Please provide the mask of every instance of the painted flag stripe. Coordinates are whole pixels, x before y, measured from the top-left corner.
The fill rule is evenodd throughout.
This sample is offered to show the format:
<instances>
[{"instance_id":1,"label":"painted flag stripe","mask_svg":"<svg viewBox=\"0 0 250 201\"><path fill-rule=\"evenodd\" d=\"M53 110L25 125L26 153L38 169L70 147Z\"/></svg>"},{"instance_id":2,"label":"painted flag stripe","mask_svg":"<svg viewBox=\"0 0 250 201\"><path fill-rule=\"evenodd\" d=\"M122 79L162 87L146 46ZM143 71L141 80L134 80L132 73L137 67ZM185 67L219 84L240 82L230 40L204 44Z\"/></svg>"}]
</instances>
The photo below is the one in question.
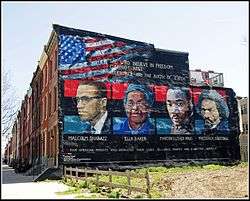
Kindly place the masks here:
<instances>
[{"instance_id":1,"label":"painted flag stripe","mask_svg":"<svg viewBox=\"0 0 250 201\"><path fill-rule=\"evenodd\" d=\"M92 71L97 70L99 69L99 70L107 68L111 67L110 68L116 67L120 65L122 65L125 63L122 61L118 61L110 64L105 64L97 66L87 66L80 68L76 69L64 70L62 72L63 75L68 75L73 74L84 73L94 70Z\"/></svg>"}]
</instances>

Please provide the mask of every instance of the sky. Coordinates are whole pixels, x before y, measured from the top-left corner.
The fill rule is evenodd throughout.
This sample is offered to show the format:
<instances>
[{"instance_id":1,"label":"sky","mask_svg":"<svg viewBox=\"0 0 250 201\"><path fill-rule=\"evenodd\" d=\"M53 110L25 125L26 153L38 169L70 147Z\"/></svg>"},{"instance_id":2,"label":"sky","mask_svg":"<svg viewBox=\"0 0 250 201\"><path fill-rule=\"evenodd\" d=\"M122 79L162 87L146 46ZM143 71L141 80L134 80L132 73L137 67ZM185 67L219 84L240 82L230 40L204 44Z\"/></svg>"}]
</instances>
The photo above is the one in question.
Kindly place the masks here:
<instances>
[{"instance_id":1,"label":"sky","mask_svg":"<svg viewBox=\"0 0 250 201\"><path fill-rule=\"evenodd\" d=\"M156 48L188 52L189 54L189 65L190 69L212 70L224 74L225 87L233 88L237 95L242 96L248 96L248 67L249 61L248 52L249 44L248 35L249 23L248 12L249 14L248 2L169 2L75 2L55 2L51 3L47 2L2 2L2 66L11 74L11 82L15 86L18 99L22 100L28 89L42 52L43 46L47 44L52 28L52 24L58 24L75 28L107 34L129 39L141 41L154 44Z\"/></svg>"},{"instance_id":2,"label":"sky","mask_svg":"<svg viewBox=\"0 0 250 201\"><path fill-rule=\"evenodd\" d=\"M158 2L97 2L26 2L15 2L1 1L1 12L2 66L11 76L11 83L15 88L17 100L21 103L28 89L44 47L47 43L52 29L52 24L56 24L115 36L144 42L153 44L157 48L180 51L189 53L189 69L211 70L224 74L224 87L233 88L237 96L248 96L249 75L249 58L248 54L249 44L249 9L247 1L224 2L166 2L162 1Z\"/></svg>"}]
</instances>

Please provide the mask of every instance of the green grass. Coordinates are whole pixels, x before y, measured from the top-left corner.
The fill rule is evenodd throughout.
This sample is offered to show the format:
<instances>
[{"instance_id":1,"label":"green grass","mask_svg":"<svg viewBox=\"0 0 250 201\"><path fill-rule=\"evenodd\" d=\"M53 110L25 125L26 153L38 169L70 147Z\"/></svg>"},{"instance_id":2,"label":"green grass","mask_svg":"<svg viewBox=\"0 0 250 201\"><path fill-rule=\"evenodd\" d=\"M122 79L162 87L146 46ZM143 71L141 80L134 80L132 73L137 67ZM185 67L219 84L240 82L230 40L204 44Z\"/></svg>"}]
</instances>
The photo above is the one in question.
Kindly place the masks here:
<instances>
[{"instance_id":1,"label":"green grass","mask_svg":"<svg viewBox=\"0 0 250 201\"><path fill-rule=\"evenodd\" d=\"M119 189L115 189L113 190L108 194L108 198L120 198L121 196L121 190Z\"/></svg>"},{"instance_id":2,"label":"green grass","mask_svg":"<svg viewBox=\"0 0 250 201\"><path fill-rule=\"evenodd\" d=\"M100 194L96 193L93 193L89 194L84 194L76 195L75 198L80 198L78 199L83 198L100 198Z\"/></svg>"},{"instance_id":3,"label":"green grass","mask_svg":"<svg viewBox=\"0 0 250 201\"><path fill-rule=\"evenodd\" d=\"M242 162L237 166L243 167L247 167L248 166L248 162Z\"/></svg>"},{"instance_id":4,"label":"green grass","mask_svg":"<svg viewBox=\"0 0 250 201\"><path fill-rule=\"evenodd\" d=\"M167 178L169 175L176 174L199 171L213 171L220 170L224 168L231 168L239 166L242 167L248 167L248 162L243 162L236 165L231 166L218 164L198 165L188 165L176 167L169 167L159 166L143 168L139 168L135 170L131 170L130 172L141 174L145 174L146 171L148 171L150 178L151 186L150 193L152 198L159 198L163 197L163 192L158 189L158 184L162 178ZM61 194L80 193L82 194L78 195L77 194L77 198L119 198L123 195L127 194L127 189L118 189L120 188L102 190L102 188L96 186L90 182L83 181L79 180L78 182L73 179L64 179L63 182L68 185L74 188L64 192L60 192ZM146 180L137 178L131 178L131 185L135 187L146 188ZM128 184L127 177L117 176L112 176L112 182L114 183L126 185ZM134 198L147 198L147 195L133 191L135 196ZM99 176L99 180L107 182L109 181L109 176ZM86 194L80 192L84 188L88 189L90 193ZM93 176L92 179L96 179ZM167 190L172 190L170 189L164 189Z\"/></svg>"},{"instance_id":5,"label":"green grass","mask_svg":"<svg viewBox=\"0 0 250 201\"><path fill-rule=\"evenodd\" d=\"M205 170L219 170L225 168L225 166L221 165L214 164L210 164L208 165L203 166L201 167Z\"/></svg>"},{"instance_id":6,"label":"green grass","mask_svg":"<svg viewBox=\"0 0 250 201\"><path fill-rule=\"evenodd\" d=\"M76 194L81 193L81 189L73 187L74 188L71 188L65 191L60 192L56 192L57 195L65 195Z\"/></svg>"}]
</instances>

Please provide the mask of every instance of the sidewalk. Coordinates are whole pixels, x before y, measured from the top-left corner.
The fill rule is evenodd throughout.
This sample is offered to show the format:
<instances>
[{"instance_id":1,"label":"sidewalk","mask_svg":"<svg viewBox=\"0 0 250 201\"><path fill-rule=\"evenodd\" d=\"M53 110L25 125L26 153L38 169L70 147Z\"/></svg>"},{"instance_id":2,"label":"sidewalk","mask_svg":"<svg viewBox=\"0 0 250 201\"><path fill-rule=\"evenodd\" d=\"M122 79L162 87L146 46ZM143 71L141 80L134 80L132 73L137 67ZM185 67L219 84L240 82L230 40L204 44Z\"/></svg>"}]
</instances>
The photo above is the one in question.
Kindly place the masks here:
<instances>
[{"instance_id":1,"label":"sidewalk","mask_svg":"<svg viewBox=\"0 0 250 201\"><path fill-rule=\"evenodd\" d=\"M74 199L74 195L57 195L54 193L59 192L66 191L69 187L57 181L41 182L32 182L33 178L33 176L25 176L21 174L16 174L13 169L6 165L2 165L2 191L1 198L4 199Z\"/></svg>"},{"instance_id":2,"label":"sidewalk","mask_svg":"<svg viewBox=\"0 0 250 201\"><path fill-rule=\"evenodd\" d=\"M2 165L2 184L20 183L32 182L34 178L33 176L25 176L21 173L15 173L13 168L12 168L7 165Z\"/></svg>"}]
</instances>

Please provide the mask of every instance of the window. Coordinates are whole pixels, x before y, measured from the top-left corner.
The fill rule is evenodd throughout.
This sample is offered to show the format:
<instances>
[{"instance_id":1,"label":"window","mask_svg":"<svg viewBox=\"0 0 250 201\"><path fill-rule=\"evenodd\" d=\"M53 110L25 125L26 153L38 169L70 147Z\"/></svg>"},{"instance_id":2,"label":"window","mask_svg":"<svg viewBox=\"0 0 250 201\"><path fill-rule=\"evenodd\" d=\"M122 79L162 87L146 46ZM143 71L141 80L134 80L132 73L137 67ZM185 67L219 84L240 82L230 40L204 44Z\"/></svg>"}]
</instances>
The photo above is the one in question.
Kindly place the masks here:
<instances>
[{"instance_id":1,"label":"window","mask_svg":"<svg viewBox=\"0 0 250 201\"><path fill-rule=\"evenodd\" d=\"M40 107L38 105L37 116L38 121L37 122L39 128L40 125Z\"/></svg>"},{"instance_id":2,"label":"window","mask_svg":"<svg viewBox=\"0 0 250 201\"><path fill-rule=\"evenodd\" d=\"M39 91L39 95L41 95L41 93L43 85L43 77L44 76L40 77L40 82Z\"/></svg>"},{"instance_id":3,"label":"window","mask_svg":"<svg viewBox=\"0 0 250 201\"><path fill-rule=\"evenodd\" d=\"M247 114L247 106L246 105L242 105L241 110L242 115L243 114Z\"/></svg>"},{"instance_id":4,"label":"window","mask_svg":"<svg viewBox=\"0 0 250 201\"><path fill-rule=\"evenodd\" d=\"M54 138L53 133L53 128L50 132L49 139L49 156L52 157L53 155L53 142Z\"/></svg>"},{"instance_id":5,"label":"window","mask_svg":"<svg viewBox=\"0 0 250 201\"><path fill-rule=\"evenodd\" d=\"M56 71L57 67L57 50L55 50L54 55L54 71Z\"/></svg>"},{"instance_id":6,"label":"window","mask_svg":"<svg viewBox=\"0 0 250 201\"><path fill-rule=\"evenodd\" d=\"M41 134L41 139L42 149L41 150L42 156L45 156L45 134L43 131Z\"/></svg>"},{"instance_id":7,"label":"window","mask_svg":"<svg viewBox=\"0 0 250 201\"><path fill-rule=\"evenodd\" d=\"M44 76L43 74L44 81L43 82L45 88L47 81L47 65L45 65L44 68L44 73L43 71Z\"/></svg>"},{"instance_id":8,"label":"window","mask_svg":"<svg viewBox=\"0 0 250 201\"><path fill-rule=\"evenodd\" d=\"M42 98L40 107L41 109L41 114L40 112L42 122L44 118L44 99Z\"/></svg>"},{"instance_id":9,"label":"window","mask_svg":"<svg viewBox=\"0 0 250 201\"><path fill-rule=\"evenodd\" d=\"M39 89L38 82L36 84L36 96L37 102L39 97L38 94L39 96L38 91Z\"/></svg>"},{"instance_id":10,"label":"window","mask_svg":"<svg viewBox=\"0 0 250 201\"><path fill-rule=\"evenodd\" d=\"M44 68L44 86L46 86L48 82L48 65L46 64Z\"/></svg>"},{"instance_id":11,"label":"window","mask_svg":"<svg viewBox=\"0 0 250 201\"><path fill-rule=\"evenodd\" d=\"M54 111L56 111L57 105L57 89L58 88L54 87Z\"/></svg>"},{"instance_id":12,"label":"window","mask_svg":"<svg viewBox=\"0 0 250 201\"><path fill-rule=\"evenodd\" d=\"M45 95L44 104L44 119L48 118L47 117L47 107L46 109L47 103L46 105L47 101L47 99Z\"/></svg>"},{"instance_id":13,"label":"window","mask_svg":"<svg viewBox=\"0 0 250 201\"><path fill-rule=\"evenodd\" d=\"M49 93L48 100L48 116L50 116L51 112L51 93Z\"/></svg>"},{"instance_id":14,"label":"window","mask_svg":"<svg viewBox=\"0 0 250 201\"><path fill-rule=\"evenodd\" d=\"M247 111L247 105L245 105L244 110L245 111L244 114L245 114L249 113Z\"/></svg>"},{"instance_id":15,"label":"window","mask_svg":"<svg viewBox=\"0 0 250 201\"><path fill-rule=\"evenodd\" d=\"M58 139L57 141L58 136L57 138L58 134L57 136L57 128L58 127L54 126L54 156L56 156L58 148L56 147L58 146L57 144L58 142L57 143Z\"/></svg>"},{"instance_id":16,"label":"window","mask_svg":"<svg viewBox=\"0 0 250 201\"><path fill-rule=\"evenodd\" d=\"M50 157L50 136L51 134L49 130L47 137L47 156Z\"/></svg>"},{"instance_id":17,"label":"window","mask_svg":"<svg viewBox=\"0 0 250 201\"><path fill-rule=\"evenodd\" d=\"M50 58L48 61L48 72L49 76L48 74L49 80L49 82L52 78L52 62Z\"/></svg>"},{"instance_id":18,"label":"window","mask_svg":"<svg viewBox=\"0 0 250 201\"><path fill-rule=\"evenodd\" d=\"M43 120L43 114L44 116L43 111L43 100L41 100L41 104L39 106L40 116L40 120L38 121Z\"/></svg>"},{"instance_id":19,"label":"window","mask_svg":"<svg viewBox=\"0 0 250 201\"><path fill-rule=\"evenodd\" d=\"M36 91L32 90L32 105L34 108L35 104L35 92Z\"/></svg>"}]
</instances>

